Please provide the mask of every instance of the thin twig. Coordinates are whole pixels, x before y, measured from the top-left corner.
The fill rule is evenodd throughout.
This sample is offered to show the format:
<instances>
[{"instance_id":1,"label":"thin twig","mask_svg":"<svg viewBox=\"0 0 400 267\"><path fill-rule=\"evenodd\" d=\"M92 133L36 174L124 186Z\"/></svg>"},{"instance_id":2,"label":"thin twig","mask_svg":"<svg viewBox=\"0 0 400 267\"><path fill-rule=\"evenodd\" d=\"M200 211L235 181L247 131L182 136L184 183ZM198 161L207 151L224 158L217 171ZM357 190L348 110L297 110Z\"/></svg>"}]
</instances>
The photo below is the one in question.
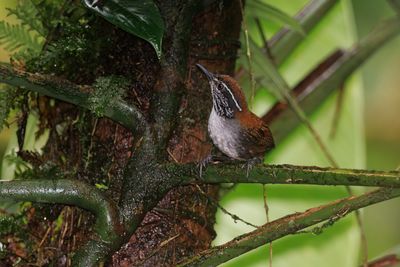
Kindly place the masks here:
<instances>
[{"instance_id":1,"label":"thin twig","mask_svg":"<svg viewBox=\"0 0 400 267\"><path fill-rule=\"evenodd\" d=\"M365 229L362 218L361 217L361 213L359 210L355 210L355 214L356 220L360 233L361 248L362 256L361 254L363 267L368 267L368 242L366 236ZM349 195L352 196L354 195L353 191L350 186L346 186L346 189Z\"/></svg>"},{"instance_id":2,"label":"thin twig","mask_svg":"<svg viewBox=\"0 0 400 267\"><path fill-rule=\"evenodd\" d=\"M266 215L266 220L268 224L270 222L269 213L269 208L267 200L267 189L266 185L262 185L263 191L263 198L264 208ZM269 245L269 267L272 267L272 263L273 249L272 242L270 242Z\"/></svg>"},{"instance_id":3,"label":"thin twig","mask_svg":"<svg viewBox=\"0 0 400 267\"><path fill-rule=\"evenodd\" d=\"M334 139L335 135L336 135L338 126L343 104L345 88L343 83L339 88L334 112L333 117L331 129L329 136L332 139Z\"/></svg>"},{"instance_id":4,"label":"thin twig","mask_svg":"<svg viewBox=\"0 0 400 267\"><path fill-rule=\"evenodd\" d=\"M251 108L254 103L255 91L255 76L252 67L252 55L249 42L249 37L247 25L246 20L244 13L244 9L243 5L242 0L239 0L240 4L241 13L243 20L243 24L245 40L246 48L246 56L248 63L249 73L251 85L251 92L249 104Z\"/></svg>"},{"instance_id":5,"label":"thin twig","mask_svg":"<svg viewBox=\"0 0 400 267\"><path fill-rule=\"evenodd\" d=\"M210 203L214 205L218 208L224 213L228 215L236 222L236 221L240 221L247 225L248 225L254 228L258 228L259 227L255 225L242 219L238 216L228 211L219 204L218 201L217 201L211 197L202 190L199 185L195 185L196 187L202 195L204 195L210 202Z\"/></svg>"},{"instance_id":6,"label":"thin twig","mask_svg":"<svg viewBox=\"0 0 400 267\"><path fill-rule=\"evenodd\" d=\"M91 132L90 138L90 142L87 154L85 165L85 171L88 167L92 156L93 142L94 135L95 133L97 128L98 118L96 118Z\"/></svg>"}]
</instances>

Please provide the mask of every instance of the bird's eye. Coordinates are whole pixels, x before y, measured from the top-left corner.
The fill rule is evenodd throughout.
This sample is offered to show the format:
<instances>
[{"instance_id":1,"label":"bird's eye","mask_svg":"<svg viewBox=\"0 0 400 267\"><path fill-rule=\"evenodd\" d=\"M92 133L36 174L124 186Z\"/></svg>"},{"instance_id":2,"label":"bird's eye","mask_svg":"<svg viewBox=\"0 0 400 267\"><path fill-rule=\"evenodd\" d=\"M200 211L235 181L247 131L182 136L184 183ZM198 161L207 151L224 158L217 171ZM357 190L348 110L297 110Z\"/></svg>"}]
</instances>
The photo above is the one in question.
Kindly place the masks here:
<instances>
[{"instance_id":1,"label":"bird's eye","mask_svg":"<svg viewBox=\"0 0 400 267\"><path fill-rule=\"evenodd\" d=\"M220 82L217 86L217 89L220 91L222 91L224 88L223 84L221 83Z\"/></svg>"}]
</instances>

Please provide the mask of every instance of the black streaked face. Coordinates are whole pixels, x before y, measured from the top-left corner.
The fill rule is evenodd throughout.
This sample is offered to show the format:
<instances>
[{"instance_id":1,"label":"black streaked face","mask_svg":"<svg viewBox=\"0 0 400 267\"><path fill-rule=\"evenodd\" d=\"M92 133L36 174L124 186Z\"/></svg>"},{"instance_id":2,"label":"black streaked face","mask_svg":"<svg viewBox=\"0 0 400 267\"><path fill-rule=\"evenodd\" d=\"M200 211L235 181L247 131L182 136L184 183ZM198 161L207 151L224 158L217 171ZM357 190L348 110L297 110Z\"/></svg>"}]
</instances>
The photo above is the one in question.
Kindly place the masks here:
<instances>
[{"instance_id":1,"label":"black streaked face","mask_svg":"<svg viewBox=\"0 0 400 267\"><path fill-rule=\"evenodd\" d=\"M200 64L195 64L206 76L208 78L211 89L213 102L213 107L215 111L219 116L227 118L234 118L234 114L238 111L242 111L242 107L240 105L233 92L229 87L223 80L219 79L218 75L215 75L211 73Z\"/></svg>"},{"instance_id":2,"label":"black streaked face","mask_svg":"<svg viewBox=\"0 0 400 267\"><path fill-rule=\"evenodd\" d=\"M217 114L222 117L230 118L234 117L235 112L242 111L242 109L239 103L235 97L232 91L228 86L228 85L221 80L218 79L218 76L215 76L213 80L210 83L212 94L213 103L213 107Z\"/></svg>"}]
</instances>

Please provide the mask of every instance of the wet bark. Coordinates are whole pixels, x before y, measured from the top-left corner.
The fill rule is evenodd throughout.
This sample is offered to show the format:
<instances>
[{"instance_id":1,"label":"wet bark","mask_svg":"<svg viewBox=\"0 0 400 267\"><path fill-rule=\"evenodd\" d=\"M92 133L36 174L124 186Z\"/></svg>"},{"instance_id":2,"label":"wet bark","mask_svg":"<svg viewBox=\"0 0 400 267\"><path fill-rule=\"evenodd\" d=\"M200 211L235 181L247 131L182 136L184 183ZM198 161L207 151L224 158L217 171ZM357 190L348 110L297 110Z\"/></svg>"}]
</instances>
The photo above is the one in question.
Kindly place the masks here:
<instances>
[{"instance_id":1,"label":"wet bark","mask_svg":"<svg viewBox=\"0 0 400 267\"><path fill-rule=\"evenodd\" d=\"M202 63L215 72L232 74L239 47L241 16L239 1L217 2L202 10L184 13L181 9L187 1L157 1L166 24L166 31L163 43L164 57L160 62L150 45L144 41L129 34L100 19L93 26L94 35L107 37L108 43L98 48L97 62L91 62L92 69L88 71L86 66L77 65L75 75L60 75L78 84L90 84L99 76L121 75L131 80L125 101L139 107L149 122L161 129L169 128L169 131L159 131L156 154L149 156L149 166L142 166L147 178L153 174L152 162L165 161L181 163L198 162L210 154L212 146L207 136L207 121L211 106L211 100L207 82L195 68L195 63ZM135 191L134 187L140 180L128 183L126 166L142 156L136 149L141 146L141 136L106 118L98 118L88 111L60 101L54 103L45 97L38 97L41 128L50 128L50 135L42 156L36 155L34 160L25 153L25 159L35 162L37 167L52 166L64 174L64 178L74 177L93 185L102 184L107 186L106 195L116 202L123 203L128 191ZM153 200L160 200L156 206L144 214L139 226L125 244L108 261L108 266L172 266L182 258L209 248L215 234L214 229L216 208L206 194L218 199L218 186L183 186L172 189L164 195L148 196ZM37 237L39 257L42 264L53 262L60 266L70 266L72 253L88 239L94 219L89 213L76 208L41 204L33 206L31 223ZM173 115L163 122L164 108L169 108ZM62 217L61 229L55 229L54 222ZM152 187L145 178L139 188ZM185 19L179 17L181 13L193 15ZM185 42L186 33L190 38ZM182 35L177 35L177 31L182 31ZM178 47L174 51L174 41ZM175 39L183 36L181 41Z\"/></svg>"}]
</instances>

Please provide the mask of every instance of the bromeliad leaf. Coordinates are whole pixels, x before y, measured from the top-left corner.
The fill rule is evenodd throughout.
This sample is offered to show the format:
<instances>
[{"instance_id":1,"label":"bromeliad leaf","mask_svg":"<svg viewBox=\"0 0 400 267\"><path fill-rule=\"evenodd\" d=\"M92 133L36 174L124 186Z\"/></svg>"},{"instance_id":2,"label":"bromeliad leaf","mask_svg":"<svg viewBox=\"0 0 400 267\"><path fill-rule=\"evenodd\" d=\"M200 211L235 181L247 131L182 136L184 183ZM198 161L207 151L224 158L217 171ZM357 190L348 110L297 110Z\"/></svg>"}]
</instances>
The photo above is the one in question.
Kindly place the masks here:
<instances>
[{"instance_id":1,"label":"bromeliad leaf","mask_svg":"<svg viewBox=\"0 0 400 267\"><path fill-rule=\"evenodd\" d=\"M255 17L272 21L282 24L286 25L304 35L304 31L301 25L298 21L275 7L263 2L259 0L250 0L246 2L246 13L248 16Z\"/></svg>"},{"instance_id":2,"label":"bromeliad leaf","mask_svg":"<svg viewBox=\"0 0 400 267\"><path fill-rule=\"evenodd\" d=\"M154 48L159 59L161 55L161 44L164 31L164 24L159 11L157 7L152 0L83 0L85 6L101 15L110 22L124 30L141 38L149 42Z\"/></svg>"}]
</instances>

